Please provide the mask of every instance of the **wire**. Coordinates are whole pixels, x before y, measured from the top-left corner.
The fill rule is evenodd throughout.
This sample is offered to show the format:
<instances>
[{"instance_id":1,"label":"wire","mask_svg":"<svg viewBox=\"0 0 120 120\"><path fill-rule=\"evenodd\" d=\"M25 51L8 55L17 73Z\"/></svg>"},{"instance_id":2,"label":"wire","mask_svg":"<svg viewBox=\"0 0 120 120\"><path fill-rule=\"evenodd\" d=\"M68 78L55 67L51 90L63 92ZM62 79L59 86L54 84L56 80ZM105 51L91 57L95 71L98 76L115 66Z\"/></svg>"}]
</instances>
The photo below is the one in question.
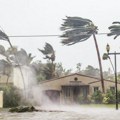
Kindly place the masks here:
<instances>
[{"instance_id":1,"label":"wire","mask_svg":"<svg viewBox=\"0 0 120 120\"><path fill-rule=\"evenodd\" d=\"M13 36L7 36L10 37L56 37L61 35L15 35Z\"/></svg>"},{"instance_id":2,"label":"wire","mask_svg":"<svg viewBox=\"0 0 120 120\"><path fill-rule=\"evenodd\" d=\"M14 36L11 35L7 37L60 37L62 35L12 35ZM109 33L107 33L98 33L95 35L105 35Z\"/></svg>"}]
</instances>

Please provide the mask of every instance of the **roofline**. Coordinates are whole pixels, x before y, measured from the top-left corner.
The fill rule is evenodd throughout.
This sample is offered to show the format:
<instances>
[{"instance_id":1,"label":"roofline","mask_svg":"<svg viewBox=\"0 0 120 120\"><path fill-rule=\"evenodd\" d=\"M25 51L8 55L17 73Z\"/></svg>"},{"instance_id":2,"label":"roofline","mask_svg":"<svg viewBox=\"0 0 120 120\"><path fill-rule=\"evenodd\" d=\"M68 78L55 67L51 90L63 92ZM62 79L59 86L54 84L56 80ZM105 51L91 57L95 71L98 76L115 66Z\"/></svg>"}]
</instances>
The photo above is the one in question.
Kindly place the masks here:
<instances>
[{"instance_id":1,"label":"roofline","mask_svg":"<svg viewBox=\"0 0 120 120\"><path fill-rule=\"evenodd\" d=\"M77 75L85 77L92 78L99 80L101 79L96 77L95 77L82 74L78 73L74 73L64 76L53 79L47 80L43 80L45 81L40 82L40 84L53 81L58 80L62 78L65 78L70 76Z\"/></svg>"},{"instance_id":2,"label":"roofline","mask_svg":"<svg viewBox=\"0 0 120 120\"><path fill-rule=\"evenodd\" d=\"M109 80L104 79L104 81L106 81L110 82L115 83L115 81ZM100 80L98 81L91 82L88 84L92 84L98 82L102 82ZM117 82L117 84L120 84L120 82Z\"/></svg>"},{"instance_id":3,"label":"roofline","mask_svg":"<svg viewBox=\"0 0 120 120\"><path fill-rule=\"evenodd\" d=\"M77 75L90 78L96 79L96 81L88 83L88 84L92 84L97 82L101 82L100 79L100 78L95 77L82 74L78 73L74 73L60 77L48 80L43 80L45 81L40 82L40 84L48 82L50 82L61 79L61 78L65 78L70 76ZM104 79L104 81L106 81L110 82L115 83L115 81L109 80ZM120 82L116 82L119 84L120 84Z\"/></svg>"}]
</instances>

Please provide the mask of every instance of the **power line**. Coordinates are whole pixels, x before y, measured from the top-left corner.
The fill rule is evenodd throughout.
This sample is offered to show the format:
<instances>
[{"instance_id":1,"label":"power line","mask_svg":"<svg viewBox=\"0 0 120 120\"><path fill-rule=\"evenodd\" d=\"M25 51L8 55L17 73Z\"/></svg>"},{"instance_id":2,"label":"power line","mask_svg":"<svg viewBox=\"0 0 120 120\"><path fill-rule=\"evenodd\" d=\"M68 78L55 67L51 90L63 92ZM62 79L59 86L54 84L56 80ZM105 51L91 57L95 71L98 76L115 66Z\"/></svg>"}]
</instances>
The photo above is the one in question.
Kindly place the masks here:
<instances>
[{"instance_id":1,"label":"power line","mask_svg":"<svg viewBox=\"0 0 120 120\"><path fill-rule=\"evenodd\" d=\"M10 37L60 37L62 35L9 35L11 36L7 36ZM95 34L98 35L105 35L109 33L97 33L99 34Z\"/></svg>"},{"instance_id":2,"label":"power line","mask_svg":"<svg viewBox=\"0 0 120 120\"><path fill-rule=\"evenodd\" d=\"M61 36L59 35L17 35L13 36L7 36L10 37L52 37Z\"/></svg>"}]
</instances>

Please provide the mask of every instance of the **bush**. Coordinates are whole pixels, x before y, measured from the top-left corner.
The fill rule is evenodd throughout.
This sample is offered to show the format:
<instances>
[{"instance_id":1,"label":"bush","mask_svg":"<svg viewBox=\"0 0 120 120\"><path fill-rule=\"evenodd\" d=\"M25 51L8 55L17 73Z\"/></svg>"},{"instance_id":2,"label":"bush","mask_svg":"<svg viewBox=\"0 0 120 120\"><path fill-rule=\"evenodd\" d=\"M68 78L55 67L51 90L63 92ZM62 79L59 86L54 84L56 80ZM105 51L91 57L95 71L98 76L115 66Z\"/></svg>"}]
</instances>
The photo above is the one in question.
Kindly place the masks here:
<instances>
[{"instance_id":1,"label":"bush","mask_svg":"<svg viewBox=\"0 0 120 120\"><path fill-rule=\"evenodd\" d=\"M103 100L103 96L101 91L100 90L96 90L98 91L95 91L91 97L91 98L93 102L99 104L100 102L101 104Z\"/></svg>"},{"instance_id":2,"label":"bush","mask_svg":"<svg viewBox=\"0 0 120 120\"><path fill-rule=\"evenodd\" d=\"M78 98L78 102L81 104L88 104L92 101L90 101L90 97L88 96L86 96L80 95Z\"/></svg>"},{"instance_id":3,"label":"bush","mask_svg":"<svg viewBox=\"0 0 120 120\"><path fill-rule=\"evenodd\" d=\"M120 104L120 91L118 91L118 101Z\"/></svg>"},{"instance_id":4,"label":"bush","mask_svg":"<svg viewBox=\"0 0 120 120\"><path fill-rule=\"evenodd\" d=\"M106 104L111 104L115 103L116 99L115 92L115 90L112 90L108 89L103 99L103 103Z\"/></svg>"},{"instance_id":5,"label":"bush","mask_svg":"<svg viewBox=\"0 0 120 120\"><path fill-rule=\"evenodd\" d=\"M21 98L17 88L12 86L2 86L4 87L0 87L0 90L4 91L3 92L3 96L4 102L3 103L3 107L15 107L19 105Z\"/></svg>"}]
</instances>

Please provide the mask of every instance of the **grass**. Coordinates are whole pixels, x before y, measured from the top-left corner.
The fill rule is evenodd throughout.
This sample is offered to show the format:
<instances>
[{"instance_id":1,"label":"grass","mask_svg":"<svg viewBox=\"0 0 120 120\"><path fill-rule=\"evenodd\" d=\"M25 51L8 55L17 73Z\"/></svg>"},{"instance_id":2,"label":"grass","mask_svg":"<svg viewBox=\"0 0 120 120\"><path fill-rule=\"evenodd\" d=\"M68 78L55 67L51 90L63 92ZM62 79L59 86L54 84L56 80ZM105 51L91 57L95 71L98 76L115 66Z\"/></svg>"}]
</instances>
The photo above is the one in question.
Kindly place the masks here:
<instances>
[{"instance_id":1,"label":"grass","mask_svg":"<svg viewBox=\"0 0 120 120\"><path fill-rule=\"evenodd\" d=\"M88 107L101 108L116 108L116 105L114 104L86 104L82 105L79 105L83 107L87 107L90 108ZM120 108L120 103L118 107Z\"/></svg>"}]
</instances>

